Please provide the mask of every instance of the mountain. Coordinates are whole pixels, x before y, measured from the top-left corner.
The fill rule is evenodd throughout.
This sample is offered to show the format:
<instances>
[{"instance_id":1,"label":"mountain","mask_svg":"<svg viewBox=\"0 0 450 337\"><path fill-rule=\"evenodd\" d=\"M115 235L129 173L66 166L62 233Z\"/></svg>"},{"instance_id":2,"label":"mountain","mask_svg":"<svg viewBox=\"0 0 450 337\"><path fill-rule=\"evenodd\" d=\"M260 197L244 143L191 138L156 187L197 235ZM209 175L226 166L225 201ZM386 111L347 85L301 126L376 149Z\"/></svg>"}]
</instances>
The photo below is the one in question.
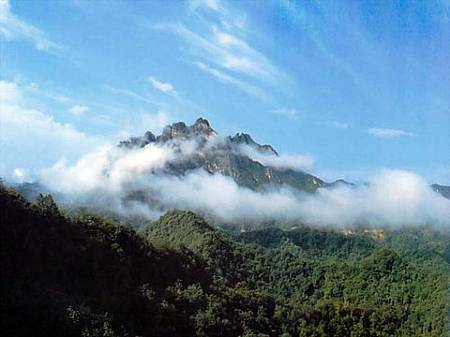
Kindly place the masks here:
<instances>
[{"instance_id":1,"label":"mountain","mask_svg":"<svg viewBox=\"0 0 450 337\"><path fill-rule=\"evenodd\" d=\"M439 193L443 196L448 199L450 199L450 186L441 185L437 184L436 184L431 185L431 186L433 190Z\"/></svg>"},{"instance_id":2,"label":"mountain","mask_svg":"<svg viewBox=\"0 0 450 337\"><path fill-rule=\"evenodd\" d=\"M447 336L449 323L450 240L447 234L424 230L387 231L384 239L376 240L362 231L347 235L331 229L315 229L300 225L288 231L277 228L269 228L243 233L228 233L211 225L192 211L172 210L138 232L127 226L117 224L108 219L90 214L65 216L50 196L39 196L33 204L27 203L17 192L0 185L0 329L4 337L41 336L96 337L102 336L121 337L141 336L145 337L326 336L340 337Z\"/></svg>"},{"instance_id":3,"label":"mountain","mask_svg":"<svg viewBox=\"0 0 450 337\"><path fill-rule=\"evenodd\" d=\"M50 192L45 186L38 182L24 182L26 183L22 183L14 185L15 189L26 199L33 202L38 198L40 194L45 194Z\"/></svg>"},{"instance_id":4,"label":"mountain","mask_svg":"<svg viewBox=\"0 0 450 337\"><path fill-rule=\"evenodd\" d=\"M167 173L175 175L184 175L193 170L202 169L212 174L219 173L233 178L238 185L250 188L254 190L260 190L270 186L288 186L301 191L314 192L317 188L329 186L324 181L317 177L299 170L285 169L264 164L248 155L248 151L243 151L243 146L246 150L253 151L260 156L266 156L279 157L278 153L272 146L258 144L249 134L239 133L224 138L219 136L206 119L200 118L192 125L188 126L182 122L175 123L164 128L161 135L156 136L148 130L142 137L133 137L128 140L120 142L119 147L124 148L130 148L143 147L151 143L162 145L171 142L184 142L195 141L199 146L193 154L183 160L167 164Z\"/></svg>"}]
</instances>

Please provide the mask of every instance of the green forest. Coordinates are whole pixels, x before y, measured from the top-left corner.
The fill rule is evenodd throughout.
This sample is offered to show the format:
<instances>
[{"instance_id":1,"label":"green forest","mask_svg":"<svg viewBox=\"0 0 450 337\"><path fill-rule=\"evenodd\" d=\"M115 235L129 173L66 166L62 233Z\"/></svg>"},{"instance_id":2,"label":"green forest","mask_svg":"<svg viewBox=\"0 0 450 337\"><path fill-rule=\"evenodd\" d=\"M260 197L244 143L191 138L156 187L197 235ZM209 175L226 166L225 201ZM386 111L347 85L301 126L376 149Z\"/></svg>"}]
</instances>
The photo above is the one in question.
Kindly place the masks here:
<instances>
[{"instance_id":1,"label":"green forest","mask_svg":"<svg viewBox=\"0 0 450 337\"><path fill-rule=\"evenodd\" d=\"M0 290L0 330L2 336L165 336L169 337L210 336L296 336L313 337L326 336L351 337L368 336L441 337L449 336L450 298L450 235L430 228L387 229L376 236L371 231L357 230L345 233L337 229L319 229L300 224L293 226L265 226L249 231L225 230L212 226L193 212L182 210L169 211L158 220L136 229L111 218L86 212L67 212L57 206L51 195L40 195L34 203L28 203L17 191L0 185Z\"/></svg>"}]
</instances>

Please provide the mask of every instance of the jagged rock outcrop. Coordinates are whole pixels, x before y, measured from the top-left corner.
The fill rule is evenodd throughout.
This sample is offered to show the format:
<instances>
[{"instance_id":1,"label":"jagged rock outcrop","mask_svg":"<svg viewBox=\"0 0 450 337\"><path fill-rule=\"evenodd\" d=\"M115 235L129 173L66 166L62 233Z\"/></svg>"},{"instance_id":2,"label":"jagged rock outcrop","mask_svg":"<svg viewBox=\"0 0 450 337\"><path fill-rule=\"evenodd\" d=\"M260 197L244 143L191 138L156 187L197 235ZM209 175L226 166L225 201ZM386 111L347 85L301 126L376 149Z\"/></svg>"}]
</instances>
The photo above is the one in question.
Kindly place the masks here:
<instances>
[{"instance_id":1,"label":"jagged rock outcrop","mask_svg":"<svg viewBox=\"0 0 450 337\"><path fill-rule=\"evenodd\" d=\"M248 145L256 149L262 153L267 154L269 154L278 155L277 151L270 145L261 145L255 142L249 134L243 133L237 133L232 137L228 137L229 141L234 144L243 144Z\"/></svg>"},{"instance_id":2,"label":"jagged rock outcrop","mask_svg":"<svg viewBox=\"0 0 450 337\"><path fill-rule=\"evenodd\" d=\"M196 151L182 160L171 162L166 165L165 173L179 176L184 175L193 170L203 169L209 173L214 174L218 173L233 178L237 184L256 190L277 186L284 186L307 192L314 192L317 188L327 186L327 184L317 177L301 171L289 169L282 169L264 165L258 161L253 159L241 150L240 146L248 146L264 155L278 156L277 152L272 146L259 144L247 133L238 133L233 136L221 138L206 119L200 117L193 125L189 126L182 122L175 123L164 128L162 134L156 137L149 130L143 137L134 137L129 140L121 142L118 146L127 148L142 147L152 142L162 145L171 142L197 141L198 147Z\"/></svg>"}]
</instances>

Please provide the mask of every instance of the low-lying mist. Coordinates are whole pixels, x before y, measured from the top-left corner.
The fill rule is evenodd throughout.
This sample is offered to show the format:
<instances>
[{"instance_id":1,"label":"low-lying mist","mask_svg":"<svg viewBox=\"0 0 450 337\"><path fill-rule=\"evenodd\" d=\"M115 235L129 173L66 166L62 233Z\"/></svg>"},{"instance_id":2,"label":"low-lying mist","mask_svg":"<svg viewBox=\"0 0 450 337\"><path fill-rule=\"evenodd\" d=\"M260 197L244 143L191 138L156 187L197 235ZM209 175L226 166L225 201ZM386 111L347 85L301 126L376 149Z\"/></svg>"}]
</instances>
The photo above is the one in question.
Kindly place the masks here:
<instances>
[{"instance_id":1,"label":"low-lying mist","mask_svg":"<svg viewBox=\"0 0 450 337\"><path fill-rule=\"evenodd\" d=\"M260 192L239 186L232 178L219 174L210 174L200 168L181 176L170 175L165 169L166 164L184 160L197 151L201 151L195 141L161 143L151 143L142 148L125 149L113 146L100 148L86 155L73 165L60 161L52 167L42 171L40 177L42 183L52 191L64 195L64 202L74 205L89 206L123 214L144 216L150 218L155 218L167 209L174 208L190 209L207 214L222 222L231 223L272 220L283 221L300 221L315 225L334 225L344 227L359 225L374 227L379 226L411 226L432 225L438 228L450 228L450 201L433 191L423 178L411 172L396 170L383 170L369 180L368 184L357 186L339 184L331 188L320 188L313 194L301 192L287 187L269 187ZM297 161L290 166L297 166Z\"/></svg>"}]
</instances>

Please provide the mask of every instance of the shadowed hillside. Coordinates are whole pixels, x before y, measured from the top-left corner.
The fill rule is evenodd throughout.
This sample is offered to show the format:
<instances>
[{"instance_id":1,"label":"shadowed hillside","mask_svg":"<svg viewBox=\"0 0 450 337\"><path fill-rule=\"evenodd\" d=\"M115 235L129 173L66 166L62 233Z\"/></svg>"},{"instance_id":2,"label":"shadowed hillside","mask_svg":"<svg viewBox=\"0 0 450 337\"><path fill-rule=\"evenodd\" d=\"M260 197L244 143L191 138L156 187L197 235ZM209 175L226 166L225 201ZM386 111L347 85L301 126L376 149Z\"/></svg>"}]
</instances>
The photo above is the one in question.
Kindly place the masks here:
<instances>
[{"instance_id":1,"label":"shadowed hillside","mask_svg":"<svg viewBox=\"0 0 450 337\"><path fill-rule=\"evenodd\" d=\"M141 234L127 227L112 223L106 219L84 214L69 218L63 215L50 196L39 196L35 204L30 204L14 191L0 187L1 221L1 328L4 336L112 336L436 336L446 336L448 317L449 251L448 238L419 231L387 233L384 241L375 240L363 233L348 236L338 232L299 226L293 230L267 229L231 235L211 226L191 211L171 211L145 228ZM415 253L411 253L410 242L414 242Z\"/></svg>"}]
</instances>

